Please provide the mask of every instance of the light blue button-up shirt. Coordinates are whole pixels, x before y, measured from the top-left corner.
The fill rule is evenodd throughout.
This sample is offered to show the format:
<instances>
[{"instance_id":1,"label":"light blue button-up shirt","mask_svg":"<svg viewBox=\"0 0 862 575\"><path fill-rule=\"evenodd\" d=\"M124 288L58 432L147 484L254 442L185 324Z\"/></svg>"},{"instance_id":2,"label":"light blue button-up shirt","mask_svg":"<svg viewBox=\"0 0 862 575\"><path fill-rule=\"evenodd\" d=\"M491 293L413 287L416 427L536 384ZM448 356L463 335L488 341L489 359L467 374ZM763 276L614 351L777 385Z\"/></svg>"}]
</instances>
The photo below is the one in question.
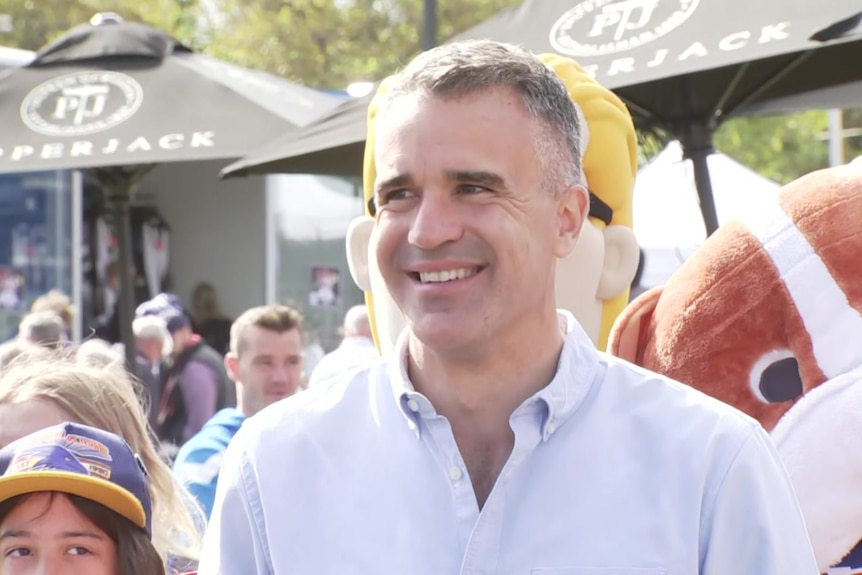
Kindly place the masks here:
<instances>
[{"instance_id":1,"label":"light blue button-up shirt","mask_svg":"<svg viewBox=\"0 0 862 575\"><path fill-rule=\"evenodd\" d=\"M596 351L574 319L567 313L568 333L554 380L511 414L510 423L515 435L514 448L483 508L479 507L449 424L410 383L406 375L406 338L403 334L391 359L279 402L246 421L226 453L199 570L200 575L493 575L816 575L817 569L804 524L786 473L768 436L755 421L699 392Z\"/></svg>"}]
</instances>

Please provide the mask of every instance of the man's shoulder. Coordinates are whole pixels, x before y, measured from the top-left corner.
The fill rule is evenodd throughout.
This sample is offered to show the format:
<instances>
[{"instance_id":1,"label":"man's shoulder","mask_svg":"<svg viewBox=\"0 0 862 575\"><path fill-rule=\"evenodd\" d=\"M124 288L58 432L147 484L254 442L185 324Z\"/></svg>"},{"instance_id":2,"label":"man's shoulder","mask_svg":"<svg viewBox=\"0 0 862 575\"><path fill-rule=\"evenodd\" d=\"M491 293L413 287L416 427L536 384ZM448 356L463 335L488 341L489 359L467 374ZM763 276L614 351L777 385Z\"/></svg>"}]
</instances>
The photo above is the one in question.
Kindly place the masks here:
<instances>
[{"instance_id":1,"label":"man's shoulder","mask_svg":"<svg viewBox=\"0 0 862 575\"><path fill-rule=\"evenodd\" d=\"M657 432L667 434L677 438L683 438L689 433L692 440L699 435L708 438L721 438L740 444L749 437L753 429L760 427L758 422L738 409L695 389L688 385L603 353L600 358L606 369L599 393L619 409L628 409L628 417L636 423L651 425Z\"/></svg>"},{"instance_id":2,"label":"man's shoulder","mask_svg":"<svg viewBox=\"0 0 862 575\"><path fill-rule=\"evenodd\" d=\"M351 377L354 372L362 369L369 368L381 358L371 357L358 361L354 354L344 348L339 347L323 357L314 368L309 380L310 385L317 386L324 382L332 380L342 380Z\"/></svg>"},{"instance_id":3,"label":"man's shoulder","mask_svg":"<svg viewBox=\"0 0 862 575\"><path fill-rule=\"evenodd\" d=\"M335 427L346 430L369 413L369 405L381 390L390 387L385 363L381 362L343 372L325 379L303 391L270 405L246 421L238 434L244 449L254 451L261 449L268 451L307 435L309 430Z\"/></svg>"},{"instance_id":4,"label":"man's shoulder","mask_svg":"<svg viewBox=\"0 0 862 575\"><path fill-rule=\"evenodd\" d=\"M590 403L586 414L591 428L597 429L603 436L602 445L641 469L643 476L653 475L663 483L684 491L700 484L705 492L714 493L748 445L760 445L769 438L757 421L738 410L687 385L612 357L601 355L602 375L586 401ZM752 453L756 452L757 465L769 466L773 464L773 454L757 446Z\"/></svg>"},{"instance_id":5,"label":"man's shoulder","mask_svg":"<svg viewBox=\"0 0 862 575\"><path fill-rule=\"evenodd\" d=\"M332 351L324 355L316 365L311 375L311 378L319 381L323 381L327 379L331 379L333 375L337 374L338 370L338 365L344 353L343 348L337 348Z\"/></svg>"}]
</instances>

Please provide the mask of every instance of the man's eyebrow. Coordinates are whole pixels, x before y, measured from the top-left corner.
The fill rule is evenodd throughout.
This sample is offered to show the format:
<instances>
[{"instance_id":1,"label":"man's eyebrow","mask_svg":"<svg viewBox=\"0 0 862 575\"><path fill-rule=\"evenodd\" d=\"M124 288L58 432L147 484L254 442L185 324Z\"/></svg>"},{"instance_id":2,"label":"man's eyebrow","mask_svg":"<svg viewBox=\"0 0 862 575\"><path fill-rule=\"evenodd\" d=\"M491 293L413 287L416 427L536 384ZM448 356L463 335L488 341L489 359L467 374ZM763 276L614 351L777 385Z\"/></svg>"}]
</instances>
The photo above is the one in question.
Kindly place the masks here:
<instances>
[{"instance_id":1,"label":"man's eyebrow","mask_svg":"<svg viewBox=\"0 0 862 575\"><path fill-rule=\"evenodd\" d=\"M413 179L409 174L399 174L387 179L378 181L375 184L375 191L378 193L383 190L402 187L406 187L412 185Z\"/></svg>"},{"instance_id":2,"label":"man's eyebrow","mask_svg":"<svg viewBox=\"0 0 862 575\"><path fill-rule=\"evenodd\" d=\"M446 175L449 180L460 183L466 183L477 184L493 188L506 188L505 180L499 175L492 172L482 171L460 170L455 170L451 171L447 171Z\"/></svg>"}]
</instances>

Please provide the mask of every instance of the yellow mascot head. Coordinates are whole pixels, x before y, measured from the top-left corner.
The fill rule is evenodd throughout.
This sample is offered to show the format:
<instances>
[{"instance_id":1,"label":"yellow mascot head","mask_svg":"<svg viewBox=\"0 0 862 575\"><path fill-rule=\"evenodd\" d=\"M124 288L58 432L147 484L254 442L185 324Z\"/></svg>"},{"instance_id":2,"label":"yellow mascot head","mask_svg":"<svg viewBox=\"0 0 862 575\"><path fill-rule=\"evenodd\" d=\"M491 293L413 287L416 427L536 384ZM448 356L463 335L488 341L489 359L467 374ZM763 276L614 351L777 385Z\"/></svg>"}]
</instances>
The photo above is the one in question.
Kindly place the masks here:
<instances>
[{"instance_id":1,"label":"yellow mascot head","mask_svg":"<svg viewBox=\"0 0 862 575\"><path fill-rule=\"evenodd\" d=\"M558 307L572 312L597 346L605 350L611 326L628 302L630 284L637 269L639 250L632 229L633 190L637 167L637 145L635 129L629 112L620 99L589 76L576 61L553 54L543 54L538 57L563 80L585 123L583 170L591 198L589 225L584 224L576 248L571 255L558 261L556 285ZM381 82L368 110L367 135L364 159L363 182L366 214L352 222L347 235L348 262L354 281L364 290L375 341L382 354L392 350L400 332L406 324L377 270L370 244L374 218L372 201L376 174L374 157L375 119L379 103L392 81L391 77Z\"/></svg>"}]
</instances>

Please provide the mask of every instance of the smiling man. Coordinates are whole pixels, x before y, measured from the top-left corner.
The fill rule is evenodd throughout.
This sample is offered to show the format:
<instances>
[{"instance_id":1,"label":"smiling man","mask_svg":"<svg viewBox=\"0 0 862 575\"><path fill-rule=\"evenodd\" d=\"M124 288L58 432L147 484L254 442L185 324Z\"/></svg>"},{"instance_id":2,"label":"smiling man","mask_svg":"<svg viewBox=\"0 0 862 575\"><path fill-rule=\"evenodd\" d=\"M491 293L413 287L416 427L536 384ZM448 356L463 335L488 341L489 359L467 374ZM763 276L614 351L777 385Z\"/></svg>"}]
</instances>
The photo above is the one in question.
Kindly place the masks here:
<instances>
[{"instance_id":1,"label":"smiling man","mask_svg":"<svg viewBox=\"0 0 862 575\"><path fill-rule=\"evenodd\" d=\"M225 357L225 369L237 386L237 407L224 409L216 413L179 451L174 464L174 475L186 486L208 515L211 511L219 475L220 464L226 448L245 420L272 403L294 394L301 386L303 363L301 337L302 316L289 306L275 305L255 307L244 312L231 326L230 351Z\"/></svg>"},{"instance_id":2,"label":"smiling man","mask_svg":"<svg viewBox=\"0 0 862 575\"><path fill-rule=\"evenodd\" d=\"M200 575L286 575L294 573L455 574L637 574L642 575L815 574L816 568L801 515L785 472L764 430L744 415L689 388L600 353L571 315L555 309L555 267L574 249L589 209L589 194L583 185L580 117L560 78L538 59L516 47L488 41L452 43L421 54L396 76L377 113L375 221L370 240L372 261L408 324L390 357L263 411L242 428L227 451L200 567Z\"/></svg>"}]
</instances>

